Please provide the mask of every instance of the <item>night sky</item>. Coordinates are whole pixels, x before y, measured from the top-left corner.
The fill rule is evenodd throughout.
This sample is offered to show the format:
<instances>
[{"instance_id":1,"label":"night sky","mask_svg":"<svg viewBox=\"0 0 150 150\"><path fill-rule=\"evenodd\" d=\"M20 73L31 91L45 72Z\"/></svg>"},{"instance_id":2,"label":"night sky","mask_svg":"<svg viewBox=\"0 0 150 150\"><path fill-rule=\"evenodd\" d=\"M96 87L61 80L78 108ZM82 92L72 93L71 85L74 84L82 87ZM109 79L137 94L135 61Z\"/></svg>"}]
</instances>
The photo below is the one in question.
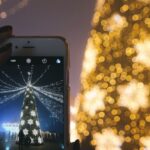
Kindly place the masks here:
<instances>
[{"instance_id":1,"label":"night sky","mask_svg":"<svg viewBox=\"0 0 150 150\"><path fill-rule=\"evenodd\" d=\"M80 87L80 78L81 66L84 52L91 27L91 21L93 14L96 0L31 0L28 5L28 6L18 11L14 15L10 16L6 19L0 21L0 25L11 24L14 28L14 34L17 35L59 35L64 36L67 40L69 44L71 60L70 76L71 94L71 99L75 97ZM0 6L1 11L7 10L13 6L15 2L17 2L20 0L10 0L12 1L7 1L4 5Z\"/></svg>"}]
</instances>

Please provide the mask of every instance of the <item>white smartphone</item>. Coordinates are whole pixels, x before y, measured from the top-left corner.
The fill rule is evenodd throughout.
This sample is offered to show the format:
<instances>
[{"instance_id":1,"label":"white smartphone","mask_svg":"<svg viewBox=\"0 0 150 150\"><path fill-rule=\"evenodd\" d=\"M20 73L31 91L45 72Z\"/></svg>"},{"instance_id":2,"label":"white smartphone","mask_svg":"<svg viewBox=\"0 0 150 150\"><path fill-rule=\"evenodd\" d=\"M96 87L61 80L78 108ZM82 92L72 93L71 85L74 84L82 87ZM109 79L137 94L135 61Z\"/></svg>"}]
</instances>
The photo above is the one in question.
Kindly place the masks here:
<instances>
[{"instance_id":1,"label":"white smartphone","mask_svg":"<svg viewBox=\"0 0 150 150\"><path fill-rule=\"evenodd\" d=\"M0 66L0 147L1 150L15 150L19 148L34 150L36 149L49 150L68 150L69 142L69 62L68 47L65 39L61 37L36 37L11 37L7 42L12 42L12 55L4 64Z\"/></svg>"}]
</instances>

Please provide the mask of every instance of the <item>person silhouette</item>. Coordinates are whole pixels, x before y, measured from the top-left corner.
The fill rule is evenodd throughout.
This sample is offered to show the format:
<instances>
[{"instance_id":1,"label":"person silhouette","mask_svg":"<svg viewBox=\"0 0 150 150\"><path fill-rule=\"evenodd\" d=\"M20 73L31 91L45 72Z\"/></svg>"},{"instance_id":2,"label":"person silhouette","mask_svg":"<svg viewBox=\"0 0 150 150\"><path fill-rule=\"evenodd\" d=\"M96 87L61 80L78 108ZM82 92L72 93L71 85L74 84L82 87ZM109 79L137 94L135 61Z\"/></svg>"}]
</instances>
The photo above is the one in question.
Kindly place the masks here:
<instances>
[{"instance_id":1,"label":"person silhouette","mask_svg":"<svg viewBox=\"0 0 150 150\"><path fill-rule=\"evenodd\" d=\"M12 51L11 49L12 45L11 43L8 43L4 45L3 44L8 38L12 37L12 34L13 30L12 26L9 25L5 25L7 26L0 27L0 65L4 63L11 55ZM70 147L69 150L80 150L80 144L79 140L77 140L73 143L70 143ZM22 150L23 149L24 135L22 130L20 130L19 133L19 147L20 149L18 150Z\"/></svg>"},{"instance_id":2,"label":"person silhouette","mask_svg":"<svg viewBox=\"0 0 150 150\"><path fill-rule=\"evenodd\" d=\"M19 138L19 150L23 150L23 148L24 140L25 136L22 129L19 131L19 136L18 134Z\"/></svg>"}]
</instances>

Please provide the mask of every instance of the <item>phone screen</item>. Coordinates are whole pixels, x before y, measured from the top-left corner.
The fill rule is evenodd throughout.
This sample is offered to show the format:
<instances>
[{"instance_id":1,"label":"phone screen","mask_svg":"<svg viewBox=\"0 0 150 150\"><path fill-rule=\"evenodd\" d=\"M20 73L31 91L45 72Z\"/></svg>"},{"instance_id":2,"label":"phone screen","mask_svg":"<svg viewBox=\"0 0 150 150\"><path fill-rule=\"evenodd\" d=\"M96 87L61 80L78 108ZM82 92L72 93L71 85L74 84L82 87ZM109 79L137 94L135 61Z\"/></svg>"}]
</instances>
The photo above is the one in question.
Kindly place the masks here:
<instances>
[{"instance_id":1,"label":"phone screen","mask_svg":"<svg viewBox=\"0 0 150 150\"><path fill-rule=\"evenodd\" d=\"M0 68L0 150L15 150L19 148L19 147L25 149L29 148L31 150L39 149L44 150L64 150L64 62L63 57L36 57L12 57L4 64Z\"/></svg>"}]
</instances>

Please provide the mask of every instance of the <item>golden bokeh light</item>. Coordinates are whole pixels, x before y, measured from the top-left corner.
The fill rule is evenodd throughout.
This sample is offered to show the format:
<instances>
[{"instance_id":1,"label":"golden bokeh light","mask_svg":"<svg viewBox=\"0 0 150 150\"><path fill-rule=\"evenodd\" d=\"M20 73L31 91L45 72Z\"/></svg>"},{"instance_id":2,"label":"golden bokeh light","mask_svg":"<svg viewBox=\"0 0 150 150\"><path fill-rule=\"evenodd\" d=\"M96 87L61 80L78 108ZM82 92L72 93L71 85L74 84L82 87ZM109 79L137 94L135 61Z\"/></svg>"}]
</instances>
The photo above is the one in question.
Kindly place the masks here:
<instances>
[{"instance_id":1,"label":"golden bokeh light","mask_svg":"<svg viewBox=\"0 0 150 150\"><path fill-rule=\"evenodd\" d=\"M92 22L93 29L91 30L87 45L85 52L81 76L81 91L79 94L77 100L79 105L75 106L77 111L75 116L76 122L74 126L76 127L76 137L80 138L82 147L83 150L94 150L143 150L150 149L150 81L150 7L150 0L97 0L95 11Z\"/></svg>"}]
</instances>

